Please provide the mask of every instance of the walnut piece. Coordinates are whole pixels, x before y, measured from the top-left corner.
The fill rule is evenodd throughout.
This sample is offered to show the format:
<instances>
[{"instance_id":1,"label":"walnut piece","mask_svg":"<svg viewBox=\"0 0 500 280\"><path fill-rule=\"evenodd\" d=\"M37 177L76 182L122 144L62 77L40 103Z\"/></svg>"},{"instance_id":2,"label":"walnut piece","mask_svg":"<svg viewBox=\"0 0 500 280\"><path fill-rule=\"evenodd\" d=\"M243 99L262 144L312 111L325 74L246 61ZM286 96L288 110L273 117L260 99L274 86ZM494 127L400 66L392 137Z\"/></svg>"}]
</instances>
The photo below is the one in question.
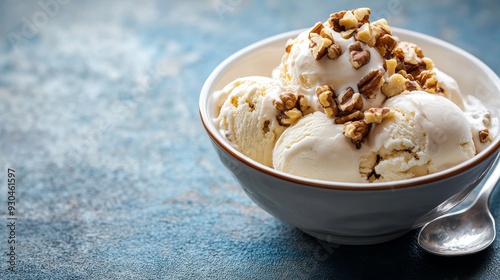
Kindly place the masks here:
<instances>
[{"instance_id":1,"label":"walnut piece","mask_svg":"<svg viewBox=\"0 0 500 280\"><path fill-rule=\"evenodd\" d=\"M360 120L356 121L352 121L344 123L343 129L343 133L346 137L350 138L352 143L359 149L361 146L362 141L364 137L368 134L371 124L366 124L363 120Z\"/></svg>"},{"instance_id":2,"label":"walnut piece","mask_svg":"<svg viewBox=\"0 0 500 280\"><path fill-rule=\"evenodd\" d=\"M480 131L479 132L479 139L481 143L485 143L493 140L488 129L484 129Z\"/></svg>"},{"instance_id":3,"label":"walnut piece","mask_svg":"<svg viewBox=\"0 0 500 280\"><path fill-rule=\"evenodd\" d=\"M337 58L342 54L342 50L339 44L333 43L327 49L327 54L328 58L332 59L332 60Z\"/></svg>"},{"instance_id":4,"label":"walnut piece","mask_svg":"<svg viewBox=\"0 0 500 280\"><path fill-rule=\"evenodd\" d=\"M364 119L364 113L361 111L356 111L348 115L341 116L335 119L334 123L337 124L343 124L350 121L355 121Z\"/></svg>"},{"instance_id":5,"label":"walnut piece","mask_svg":"<svg viewBox=\"0 0 500 280\"><path fill-rule=\"evenodd\" d=\"M282 126L288 127L288 126L292 125L297 122L298 119L303 116L303 114L299 109L295 108L292 109L287 111L282 112L276 116L278 123Z\"/></svg>"},{"instance_id":6,"label":"walnut piece","mask_svg":"<svg viewBox=\"0 0 500 280\"><path fill-rule=\"evenodd\" d=\"M358 28L356 33L354 36L354 37L356 40L370 45L374 38L373 37L371 25L369 23L365 23L359 28Z\"/></svg>"},{"instance_id":7,"label":"walnut piece","mask_svg":"<svg viewBox=\"0 0 500 280\"><path fill-rule=\"evenodd\" d=\"M326 85L322 85L324 86L319 86L316 88L316 92L319 102L322 106L324 108L325 114L329 117L334 117L338 115L338 109L337 104L334 99L336 95L332 86Z\"/></svg>"},{"instance_id":8,"label":"walnut piece","mask_svg":"<svg viewBox=\"0 0 500 280\"><path fill-rule=\"evenodd\" d=\"M399 74L394 74L389 77L389 78L387 82L383 84L381 88L381 92L388 97L392 97L400 94L407 89L407 79L401 75Z\"/></svg>"},{"instance_id":9,"label":"walnut piece","mask_svg":"<svg viewBox=\"0 0 500 280\"><path fill-rule=\"evenodd\" d=\"M417 77L417 81L420 85L423 90L428 92L435 93L439 92L440 91L437 85L438 81L436 73L434 71L424 70Z\"/></svg>"},{"instance_id":10,"label":"walnut piece","mask_svg":"<svg viewBox=\"0 0 500 280\"><path fill-rule=\"evenodd\" d=\"M376 95L382 85L383 85L384 81L383 75L384 73L382 70L378 69L377 70L373 70L367 75L360 80L357 84L360 93L364 95L366 98L370 99L375 98Z\"/></svg>"},{"instance_id":11,"label":"walnut piece","mask_svg":"<svg viewBox=\"0 0 500 280\"><path fill-rule=\"evenodd\" d=\"M358 27L358 21L356 17L354 15L352 11L347 11L344 15L339 21L340 26L343 26L345 30L347 30L354 29Z\"/></svg>"},{"instance_id":12,"label":"walnut piece","mask_svg":"<svg viewBox=\"0 0 500 280\"><path fill-rule=\"evenodd\" d=\"M340 21L344 16L346 13L346 11L342 11L335 13L331 14L329 19L328 20L329 24L331 25L333 30L337 32L341 32L346 30L345 27L340 25Z\"/></svg>"},{"instance_id":13,"label":"walnut piece","mask_svg":"<svg viewBox=\"0 0 500 280\"><path fill-rule=\"evenodd\" d=\"M311 52L313 56L317 61L327 54L327 48L333 43L330 39L326 38L323 37L318 34L314 33L310 33L310 43L309 47L311 48Z\"/></svg>"},{"instance_id":14,"label":"walnut piece","mask_svg":"<svg viewBox=\"0 0 500 280\"><path fill-rule=\"evenodd\" d=\"M355 17L358 21L359 22L363 24L368 22L369 21L369 17L371 12L370 8L363 7L365 8L358 8L352 11Z\"/></svg>"},{"instance_id":15,"label":"walnut piece","mask_svg":"<svg viewBox=\"0 0 500 280\"><path fill-rule=\"evenodd\" d=\"M361 110L363 106L363 102L360 94L359 93L355 93L353 89L349 86L339 97L339 109L345 112L351 112L355 110Z\"/></svg>"},{"instance_id":16,"label":"walnut piece","mask_svg":"<svg viewBox=\"0 0 500 280\"><path fill-rule=\"evenodd\" d=\"M385 69L387 74L389 77L396 73L397 62L396 59L388 59L384 61L384 69Z\"/></svg>"},{"instance_id":17,"label":"walnut piece","mask_svg":"<svg viewBox=\"0 0 500 280\"><path fill-rule=\"evenodd\" d=\"M371 108L367 110L364 111L364 121L369 124L370 123L381 123L383 119L389 118L393 116L394 116L394 112L391 108L387 107L382 107L384 108Z\"/></svg>"},{"instance_id":18,"label":"walnut piece","mask_svg":"<svg viewBox=\"0 0 500 280\"><path fill-rule=\"evenodd\" d=\"M350 55L350 59L352 66L356 69L358 69L370 62L370 53L368 50L364 50L361 46L361 42L357 41L356 42L350 45L349 48Z\"/></svg>"},{"instance_id":19,"label":"walnut piece","mask_svg":"<svg viewBox=\"0 0 500 280\"><path fill-rule=\"evenodd\" d=\"M324 26L321 22L317 22L311 29L309 37L311 34L312 33L320 35L321 31L323 30Z\"/></svg>"},{"instance_id":20,"label":"walnut piece","mask_svg":"<svg viewBox=\"0 0 500 280\"><path fill-rule=\"evenodd\" d=\"M398 44L399 43L398 38L389 34L384 34L379 37L376 41L376 42L375 46L381 55L382 56L387 59L390 58L394 50Z\"/></svg>"}]
</instances>

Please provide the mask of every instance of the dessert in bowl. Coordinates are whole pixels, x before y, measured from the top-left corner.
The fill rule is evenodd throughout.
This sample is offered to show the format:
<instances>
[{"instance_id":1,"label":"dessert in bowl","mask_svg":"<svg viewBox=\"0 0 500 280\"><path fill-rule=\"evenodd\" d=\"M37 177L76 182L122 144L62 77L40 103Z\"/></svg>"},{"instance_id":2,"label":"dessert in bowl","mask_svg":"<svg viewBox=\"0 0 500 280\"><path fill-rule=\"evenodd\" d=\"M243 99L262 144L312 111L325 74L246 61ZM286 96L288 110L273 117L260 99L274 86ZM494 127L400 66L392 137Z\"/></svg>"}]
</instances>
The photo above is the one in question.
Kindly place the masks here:
<instances>
[{"instance_id":1,"label":"dessert in bowl","mask_svg":"<svg viewBox=\"0 0 500 280\"><path fill-rule=\"evenodd\" d=\"M475 188L490 168L500 145L498 134L497 113L500 82L496 74L477 58L450 44L432 37L403 29L391 28L390 34L401 42L412 42L406 47L416 54L423 50L426 56L418 55L422 68L415 74L428 70L436 75L427 82L415 79L419 84L412 84L412 78L406 75L415 69L403 73L386 61L394 58L368 48L369 42L358 44L350 49L364 24L358 22L355 33L334 35L327 44L337 43L340 48L333 48L331 55L340 63L349 64L334 76L339 79L326 79L307 68L316 61L332 64L329 49L312 50L314 46L321 45L326 41L316 36L324 33L318 24L309 29L292 31L260 41L237 52L220 64L208 78L201 91L199 107L201 119L220 159L231 172L251 199L270 214L320 239L343 244L372 244L393 239L421 225L451 209ZM356 81L370 75L376 77L376 94L358 93L362 87L358 84L351 85L350 100L354 96L363 101L352 111L340 100L347 92L344 82L352 76L348 71L360 74ZM413 142L424 141L434 127L438 145L418 151L407 146L400 149L411 155L411 163L404 167L394 150L381 149L385 142L406 143L398 139L409 139L411 145L418 146ZM234 110L224 104L232 95L238 98L227 102L239 103L242 98L252 104L247 111L260 113L258 122L248 118L244 111ZM419 104L436 108L426 112L426 118L437 125L431 127L418 123L406 127L410 115L419 115ZM349 123L366 122L377 113L385 116L374 121L361 138L349 133ZM488 129L464 129L464 123L484 122L488 115ZM286 59L294 55L313 57L306 64L291 63ZM466 116L454 111L470 106L470 102L482 107ZM299 92L293 104L288 109L294 110L286 115L287 93ZM370 53L370 62L354 59L352 53L363 53L367 48ZM335 54L336 49L344 50L346 57L343 62ZM337 116L331 112L333 103L339 107ZM330 142L323 142L325 132L332 136ZM402 84L411 89L403 88L392 92ZM351 41L347 44L342 40L344 35ZM337 92L323 99L324 93ZM263 129L262 137L254 128ZM458 87L464 97L457 96ZM325 155L337 155L334 159ZM322 87L323 83L332 87ZM439 113L443 109L442 119Z\"/></svg>"}]
</instances>

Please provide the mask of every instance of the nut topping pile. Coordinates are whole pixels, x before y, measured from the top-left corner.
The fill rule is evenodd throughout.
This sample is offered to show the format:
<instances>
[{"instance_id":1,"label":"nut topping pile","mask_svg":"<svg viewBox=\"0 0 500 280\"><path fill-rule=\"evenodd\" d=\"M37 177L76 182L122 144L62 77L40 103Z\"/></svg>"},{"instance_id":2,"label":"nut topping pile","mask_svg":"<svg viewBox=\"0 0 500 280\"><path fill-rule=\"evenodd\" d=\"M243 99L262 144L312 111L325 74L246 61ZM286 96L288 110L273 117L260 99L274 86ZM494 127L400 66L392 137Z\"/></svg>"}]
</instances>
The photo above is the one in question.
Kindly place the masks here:
<instances>
[{"instance_id":1,"label":"nut topping pile","mask_svg":"<svg viewBox=\"0 0 500 280\"><path fill-rule=\"evenodd\" d=\"M309 31L308 36L310 53L315 60L335 60L345 53L349 58L350 64L357 71L365 68L374 55L378 53L383 60L383 68L372 70L357 82L358 91L350 87L341 92L332 85L328 84L318 85L315 90L317 100L321 108L327 116L333 118L333 123L344 125L343 133L359 149L363 141L370 131L371 123L380 123L383 119L392 117L393 113L390 108L370 108L363 110L364 103L382 94L384 99L390 98L405 92L420 90L430 93L442 93L443 89L438 86L438 80L433 61L429 58L424 56L422 49L413 43L403 42L393 35L391 29L384 18L373 22L369 21L371 11L368 7L351 10L333 13L325 23L318 22ZM280 99L275 101L275 105L279 112L277 118L281 126L289 126L295 123L298 119L307 114L310 107L303 95L288 92L281 95ZM481 141L491 141L488 130L479 132ZM350 42L345 50L334 38L342 38ZM290 53L294 43L293 39L289 40L286 46L286 52Z\"/></svg>"}]
</instances>

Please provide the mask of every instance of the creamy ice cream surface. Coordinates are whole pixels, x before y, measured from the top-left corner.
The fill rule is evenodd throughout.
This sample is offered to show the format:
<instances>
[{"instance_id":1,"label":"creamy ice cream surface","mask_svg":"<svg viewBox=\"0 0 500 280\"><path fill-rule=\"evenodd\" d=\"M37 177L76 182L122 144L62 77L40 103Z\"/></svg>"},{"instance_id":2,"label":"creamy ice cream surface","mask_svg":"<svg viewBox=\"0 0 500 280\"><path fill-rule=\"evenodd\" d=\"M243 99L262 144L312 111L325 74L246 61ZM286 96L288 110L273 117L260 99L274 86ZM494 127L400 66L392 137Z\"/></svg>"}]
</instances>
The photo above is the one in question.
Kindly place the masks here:
<instances>
[{"instance_id":1,"label":"creamy ice cream surface","mask_svg":"<svg viewBox=\"0 0 500 280\"><path fill-rule=\"evenodd\" d=\"M216 122L221 132L234 146L251 159L282 172L313 179L357 183L401 180L438 172L464 162L486 148L498 131L498 117L489 112L479 101L471 96L463 97L457 82L437 67L418 45L398 39L384 19L370 22L370 8L361 8L332 14L325 22L319 22L286 43L281 62L268 77L243 77L228 84L217 95L220 112Z\"/></svg>"},{"instance_id":2,"label":"creamy ice cream surface","mask_svg":"<svg viewBox=\"0 0 500 280\"><path fill-rule=\"evenodd\" d=\"M278 111L273 104L275 99L279 98L280 92L276 82L272 78L255 76L237 79L223 88L219 94L219 103L223 103L217 120L221 133L234 145L243 153L252 159L268 166L272 166L272 151L277 140L280 135L284 131L285 127L279 124L276 118Z\"/></svg>"},{"instance_id":3,"label":"creamy ice cream surface","mask_svg":"<svg viewBox=\"0 0 500 280\"><path fill-rule=\"evenodd\" d=\"M333 124L331 119L321 112L315 112L302 118L296 123L285 131L279 139L274 149L273 166L277 170L292 174L314 179L348 182L366 182L366 178L359 171L359 159L367 151L364 145L362 149L355 149L349 139L342 135L343 125L337 124Z\"/></svg>"},{"instance_id":4,"label":"creamy ice cream surface","mask_svg":"<svg viewBox=\"0 0 500 280\"><path fill-rule=\"evenodd\" d=\"M367 145L372 151L363 155L360 164L360 170L364 176L372 181L391 181L420 176L444 170L472 158L476 153L471 130L464 112L453 102L439 95L420 91L413 91L396 96L387 100L384 104L385 108L390 108L393 116L383 119L380 123L375 124L368 138Z\"/></svg>"}]
</instances>

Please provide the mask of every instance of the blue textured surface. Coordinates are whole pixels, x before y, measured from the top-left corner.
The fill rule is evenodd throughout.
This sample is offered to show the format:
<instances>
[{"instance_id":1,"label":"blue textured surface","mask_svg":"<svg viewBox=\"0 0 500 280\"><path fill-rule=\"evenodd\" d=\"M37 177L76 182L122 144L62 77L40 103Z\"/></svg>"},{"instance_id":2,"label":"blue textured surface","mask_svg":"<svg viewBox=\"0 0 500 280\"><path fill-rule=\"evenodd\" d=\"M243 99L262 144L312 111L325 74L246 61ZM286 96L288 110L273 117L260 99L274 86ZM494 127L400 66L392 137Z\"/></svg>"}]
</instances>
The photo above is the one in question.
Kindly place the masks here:
<instances>
[{"instance_id":1,"label":"blue textured surface","mask_svg":"<svg viewBox=\"0 0 500 280\"><path fill-rule=\"evenodd\" d=\"M389 243L370 246L339 246L322 243L275 219L253 204L219 162L199 121L197 109L198 94L205 79L220 62L235 51L258 40L289 30L306 27L327 18L332 11L370 5L374 17L385 16L393 25L440 37L476 55L499 74L500 60L497 49L500 44L500 2L492 0L460 1L358 1L355 7L347 1L260 1L238 0L174 1L42 1L0 1L0 8L0 199L0 224L7 225L7 168L15 169L17 181L16 273L7 271L8 233L7 226L0 226L0 279L286 279L362 279L366 278L427 279L500 279L500 239L485 251L472 256L456 258L441 258L424 253L416 244L417 230ZM500 192L496 191L491 201L496 221L500 224Z\"/></svg>"}]
</instances>

